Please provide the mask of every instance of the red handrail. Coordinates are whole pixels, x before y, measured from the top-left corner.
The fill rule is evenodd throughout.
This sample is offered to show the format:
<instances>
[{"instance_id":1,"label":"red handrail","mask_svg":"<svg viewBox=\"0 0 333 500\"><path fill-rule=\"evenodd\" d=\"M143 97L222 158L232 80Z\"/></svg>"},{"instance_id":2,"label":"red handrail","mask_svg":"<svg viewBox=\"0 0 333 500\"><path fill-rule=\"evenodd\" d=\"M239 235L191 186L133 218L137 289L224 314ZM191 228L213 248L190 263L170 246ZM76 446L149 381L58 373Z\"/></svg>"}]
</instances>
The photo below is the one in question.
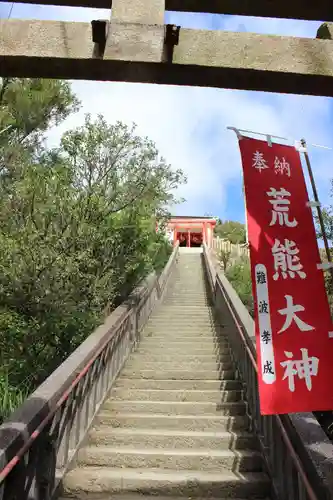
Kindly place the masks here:
<instances>
[{"instance_id":1,"label":"red handrail","mask_svg":"<svg viewBox=\"0 0 333 500\"><path fill-rule=\"evenodd\" d=\"M48 414L40 423L17 453L0 472L0 484L5 480L8 475L17 464L37 438L54 415L67 399L73 390L78 384L79 382L87 372L93 363L112 339L112 337L105 340L88 362L73 381L68 388L59 399L52 410ZM121 322L118 326L119 329L129 316L131 313L131 309L125 313ZM174 252L179 247L176 245ZM166 266L168 266L170 260L169 260ZM171 259L173 254L171 254L170 259Z\"/></svg>"},{"instance_id":2,"label":"red handrail","mask_svg":"<svg viewBox=\"0 0 333 500\"><path fill-rule=\"evenodd\" d=\"M88 371L94 362L112 339L116 332L113 332L112 336L105 340L88 362L76 377L67 389L59 399L52 410L48 414L40 423L17 453L0 472L0 484L1 484L34 442L58 410L68 398L73 390ZM124 316L116 331L120 328L129 316L132 311L128 311Z\"/></svg>"}]
</instances>

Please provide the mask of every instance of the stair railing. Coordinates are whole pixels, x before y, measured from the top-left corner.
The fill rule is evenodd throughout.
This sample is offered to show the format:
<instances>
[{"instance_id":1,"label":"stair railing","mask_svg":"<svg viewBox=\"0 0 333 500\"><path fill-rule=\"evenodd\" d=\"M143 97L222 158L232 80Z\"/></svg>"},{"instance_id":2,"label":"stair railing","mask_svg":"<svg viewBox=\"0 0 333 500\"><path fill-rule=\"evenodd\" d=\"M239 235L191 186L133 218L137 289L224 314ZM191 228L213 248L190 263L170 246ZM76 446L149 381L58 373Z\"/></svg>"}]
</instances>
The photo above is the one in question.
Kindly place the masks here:
<instances>
[{"instance_id":1,"label":"stair railing","mask_svg":"<svg viewBox=\"0 0 333 500\"><path fill-rule=\"evenodd\" d=\"M0 428L0 500L48 500L56 496L63 476L75 459L78 450L91 425L96 414L103 403L119 373L131 352L140 340L140 334L152 311L163 295L176 262L178 251L178 244L174 249L165 268L158 277L154 272L132 293L127 301L120 306L68 357Z\"/></svg>"},{"instance_id":2,"label":"stair railing","mask_svg":"<svg viewBox=\"0 0 333 500\"><path fill-rule=\"evenodd\" d=\"M272 496L278 500L333 500L333 445L319 425L312 413L285 415L264 416L260 414L259 401L254 322L233 288L225 276L213 262L213 255L205 245L204 250L204 261L209 284L218 317L227 332L231 347L232 355L239 379L243 382L251 428L257 435L264 461L265 468L272 482Z\"/></svg>"}]
</instances>

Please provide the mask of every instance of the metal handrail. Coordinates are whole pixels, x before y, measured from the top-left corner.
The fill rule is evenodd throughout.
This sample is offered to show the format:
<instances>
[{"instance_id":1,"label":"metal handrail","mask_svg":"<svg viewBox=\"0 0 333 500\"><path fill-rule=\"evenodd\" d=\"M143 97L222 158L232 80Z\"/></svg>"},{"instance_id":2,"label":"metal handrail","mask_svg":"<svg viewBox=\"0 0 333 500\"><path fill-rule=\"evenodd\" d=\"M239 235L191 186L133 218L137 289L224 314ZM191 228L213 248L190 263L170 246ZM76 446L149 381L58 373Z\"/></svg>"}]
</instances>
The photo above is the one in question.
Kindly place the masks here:
<instances>
[{"instance_id":1,"label":"metal handrail","mask_svg":"<svg viewBox=\"0 0 333 500\"><path fill-rule=\"evenodd\" d=\"M278 424L281 431L282 438L287 447L295 466L298 473L301 477L307 494L310 500L319 500L308 480L301 462L294 448L283 423L279 415L275 415ZM222 294L233 320L239 334L244 344L254 369L258 375L258 366L246 339L243 333L242 328L238 321L233 309L230 304L225 292L222 286L220 287Z\"/></svg>"},{"instance_id":2,"label":"metal handrail","mask_svg":"<svg viewBox=\"0 0 333 500\"><path fill-rule=\"evenodd\" d=\"M166 286L174 265L178 251L178 246L176 245L165 267L159 277L148 279L146 286L137 288L138 292L133 292L134 301L119 307L106 321L104 329L99 335L94 333L87 339L89 347L93 352L90 358L79 369L79 373L75 373L75 366L72 371L74 378L68 376L68 384L64 382L61 391L44 417L41 413L46 403L33 416L42 418L24 439L24 443L9 460L0 471L0 500L12 498L12 495L3 497L3 491L6 492L7 482L12 473L16 474L16 467L25 455L35 448L43 441L43 437L54 439L53 433L59 441L56 453L65 453L65 463L60 466L62 473L68 467L80 444L82 437L81 431L87 431L95 415L132 348L138 341L139 330L147 320L154 305L160 298ZM3 442L2 451L12 448L14 440L23 436L23 431L16 430L24 412L18 417L14 417L0 426L0 449ZM73 409L79 396L79 403L85 406L85 414L83 418L85 427L80 427L81 422L77 423L73 414ZM29 493L14 479L13 498L19 498L25 499L30 498ZM85 357L83 343L73 354L76 363ZM6 438L6 432L12 429L16 435L11 445ZM31 472L28 465L25 469L25 474L34 477L36 471L31 464ZM48 450L44 461L52 460L52 451ZM70 442L74 432L74 455L70 454L73 450ZM22 423L28 429L31 423L23 418ZM113 316L111 327L107 329L108 323ZM48 481L53 487L54 477ZM53 378L58 379L52 374L46 383ZM45 488L45 483L36 487ZM21 494L15 492L16 487L20 490ZM117 358L113 364L113 355ZM55 465L51 473L55 474ZM92 347L96 342L96 350ZM35 399L39 393L37 388ZM39 467L43 467L43 463L39 463ZM60 431L60 421L63 426ZM24 490L24 498L22 494L21 489ZM63 429L66 436L61 433ZM44 390L39 390L42 395ZM88 389L89 393L84 393Z\"/></svg>"},{"instance_id":3,"label":"metal handrail","mask_svg":"<svg viewBox=\"0 0 333 500\"><path fill-rule=\"evenodd\" d=\"M80 381L88 371L93 364L106 347L112 340L123 323L130 315L132 311L128 311L126 315L122 318L122 322L109 338L101 345L94 355L76 377L57 402L54 407L36 428L31 434L26 442L17 453L0 472L0 485L19 461L24 455L48 423L49 423L56 413L68 398Z\"/></svg>"},{"instance_id":4,"label":"metal handrail","mask_svg":"<svg viewBox=\"0 0 333 500\"><path fill-rule=\"evenodd\" d=\"M256 351L254 345L244 332L244 328L241 324L235 311L234 306L224 287L219 274L215 270L212 262L210 253L206 245L204 248L204 259L215 302L218 289L221 293L221 297L226 305L233 323L241 341L256 377L258 373L258 367L256 359ZM301 483L303 487L303 492L306 496L307 500L319 500L319 496L315 492L309 481L301 461L290 438L288 429L279 415L273 416L278 427L283 442ZM258 432L258 437L262 447L262 451L265 456L267 449L261 441L265 436ZM267 463L268 469L272 468L268 457L264 457ZM258 431L260 431L260 421L254 421L255 424L258 424ZM303 500L305 498L303 494L299 498ZM265 419L259 414L259 418ZM250 381L244 380L245 384ZM286 499L281 496L281 500ZM258 413L255 409L254 413ZM289 418L287 415L285 418Z\"/></svg>"}]
</instances>

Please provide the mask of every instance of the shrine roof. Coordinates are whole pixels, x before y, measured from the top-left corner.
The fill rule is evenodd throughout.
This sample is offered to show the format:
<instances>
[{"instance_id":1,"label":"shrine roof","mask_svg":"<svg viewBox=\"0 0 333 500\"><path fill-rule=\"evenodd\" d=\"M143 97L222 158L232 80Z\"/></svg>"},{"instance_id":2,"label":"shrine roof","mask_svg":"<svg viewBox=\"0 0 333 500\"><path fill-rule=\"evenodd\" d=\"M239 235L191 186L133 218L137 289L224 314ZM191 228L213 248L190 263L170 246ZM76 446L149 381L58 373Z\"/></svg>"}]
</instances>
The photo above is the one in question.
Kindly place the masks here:
<instances>
[{"instance_id":1,"label":"shrine roof","mask_svg":"<svg viewBox=\"0 0 333 500\"><path fill-rule=\"evenodd\" d=\"M177 216L172 215L170 216L170 220L173 219L179 219L183 220L184 219L188 220L195 219L193 220L198 219L203 220L201 219L210 220L214 220L216 219L212 216Z\"/></svg>"}]
</instances>

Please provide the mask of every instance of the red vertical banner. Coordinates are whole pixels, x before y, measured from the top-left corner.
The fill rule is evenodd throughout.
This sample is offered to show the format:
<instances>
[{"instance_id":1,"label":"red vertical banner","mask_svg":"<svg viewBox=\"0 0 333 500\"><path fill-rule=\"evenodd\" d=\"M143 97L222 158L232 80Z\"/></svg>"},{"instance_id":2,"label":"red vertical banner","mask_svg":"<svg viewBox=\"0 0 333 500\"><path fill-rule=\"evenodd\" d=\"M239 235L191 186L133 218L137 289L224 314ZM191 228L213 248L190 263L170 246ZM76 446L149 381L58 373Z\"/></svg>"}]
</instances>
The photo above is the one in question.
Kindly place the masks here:
<instances>
[{"instance_id":1,"label":"red vertical banner","mask_svg":"<svg viewBox=\"0 0 333 500\"><path fill-rule=\"evenodd\" d=\"M261 413L265 415L299 412L333 410L332 370L333 362L333 330L324 282L323 271L317 266L321 262L316 238L315 229L299 153L294 147L275 144L270 145L265 141L243 137L239 142L243 166L249 243L254 301L260 401Z\"/></svg>"}]
</instances>

